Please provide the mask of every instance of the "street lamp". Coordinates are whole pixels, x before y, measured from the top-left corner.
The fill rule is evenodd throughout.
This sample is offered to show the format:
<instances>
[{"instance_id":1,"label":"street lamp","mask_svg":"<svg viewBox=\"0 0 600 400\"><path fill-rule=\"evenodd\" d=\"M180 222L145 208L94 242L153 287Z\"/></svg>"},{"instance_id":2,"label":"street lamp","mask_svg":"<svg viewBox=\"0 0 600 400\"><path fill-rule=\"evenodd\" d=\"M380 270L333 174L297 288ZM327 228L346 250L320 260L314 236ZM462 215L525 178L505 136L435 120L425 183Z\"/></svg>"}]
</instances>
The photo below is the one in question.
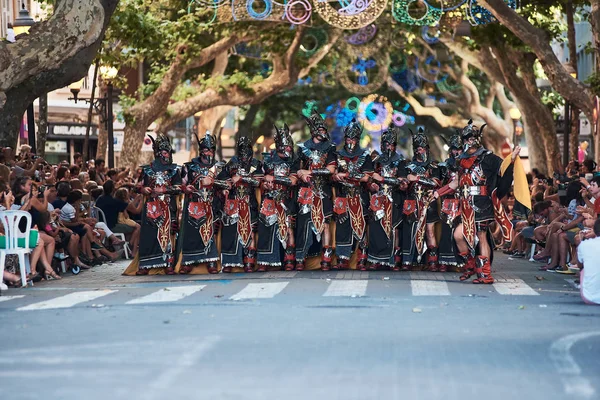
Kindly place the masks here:
<instances>
[{"instance_id":1,"label":"street lamp","mask_svg":"<svg viewBox=\"0 0 600 400\"><path fill-rule=\"evenodd\" d=\"M27 9L24 0L21 3L21 8L19 11L19 16L15 20L13 24L13 29L16 36L28 33L31 27L35 24L35 20L31 17Z\"/></svg>"},{"instance_id":2,"label":"street lamp","mask_svg":"<svg viewBox=\"0 0 600 400\"><path fill-rule=\"evenodd\" d=\"M509 111L510 118L512 119L513 123L513 144L515 148L518 144L518 138L517 125L521 118L521 113L519 109L515 107L512 107Z\"/></svg>"},{"instance_id":3,"label":"street lamp","mask_svg":"<svg viewBox=\"0 0 600 400\"><path fill-rule=\"evenodd\" d=\"M20 10L19 11L19 16L14 20L13 29L15 33L15 38L22 34L27 34L31 28L35 23L34 19L30 15L27 9L24 1L22 1ZM35 154L36 152L35 128L34 107L33 102L27 107L28 142L31 148L31 152Z\"/></svg>"},{"instance_id":4,"label":"street lamp","mask_svg":"<svg viewBox=\"0 0 600 400\"><path fill-rule=\"evenodd\" d=\"M107 131L108 153L108 164L109 168L114 168L114 143L113 122L114 118L113 111L113 86L112 81L116 76L118 72L116 68L102 66L104 67L100 67L100 74L107 84L107 93L105 97L98 98L94 98L92 93L92 98L83 98L78 96L83 83L83 79L69 85L69 88L74 97L68 99L72 100L76 103L79 101L83 101L88 104L91 104L99 116L100 122L104 124Z\"/></svg>"}]
</instances>

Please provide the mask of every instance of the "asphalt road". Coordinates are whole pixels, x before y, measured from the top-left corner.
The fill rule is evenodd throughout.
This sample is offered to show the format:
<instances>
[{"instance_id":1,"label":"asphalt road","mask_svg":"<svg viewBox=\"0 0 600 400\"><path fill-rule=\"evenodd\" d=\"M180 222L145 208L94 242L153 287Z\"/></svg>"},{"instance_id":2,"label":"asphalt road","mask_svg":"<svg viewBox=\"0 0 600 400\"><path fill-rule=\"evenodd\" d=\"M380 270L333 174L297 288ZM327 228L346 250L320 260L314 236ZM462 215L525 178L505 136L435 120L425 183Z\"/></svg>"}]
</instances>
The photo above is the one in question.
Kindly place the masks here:
<instances>
[{"instance_id":1,"label":"asphalt road","mask_svg":"<svg viewBox=\"0 0 600 400\"><path fill-rule=\"evenodd\" d=\"M386 273L369 274L368 279L336 279L334 275L317 272L270 279L239 279L235 276L177 282L158 277L152 281L85 286L84 274L77 280L65 280L7 292L0 300L0 399L25 399L345 399L600 399L600 308L582 305L577 292L561 277L553 276L538 283L522 268L513 268L511 278L490 287L457 282L456 275L448 274L443 281L420 274L418 279Z\"/></svg>"}]
</instances>

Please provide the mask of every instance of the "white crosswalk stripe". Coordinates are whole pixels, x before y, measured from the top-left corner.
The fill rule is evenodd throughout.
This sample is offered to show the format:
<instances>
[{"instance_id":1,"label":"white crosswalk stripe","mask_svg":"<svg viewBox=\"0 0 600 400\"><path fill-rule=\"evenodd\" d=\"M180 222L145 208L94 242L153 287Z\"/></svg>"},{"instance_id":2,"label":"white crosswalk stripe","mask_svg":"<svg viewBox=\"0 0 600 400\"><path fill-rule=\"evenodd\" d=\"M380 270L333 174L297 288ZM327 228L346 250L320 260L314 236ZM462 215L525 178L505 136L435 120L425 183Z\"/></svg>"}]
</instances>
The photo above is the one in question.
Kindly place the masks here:
<instances>
[{"instance_id":1,"label":"white crosswalk stripe","mask_svg":"<svg viewBox=\"0 0 600 400\"><path fill-rule=\"evenodd\" d=\"M365 296L367 288L368 281L364 280L342 280L338 281L332 281L327 290L323 296L328 297L356 297Z\"/></svg>"},{"instance_id":2,"label":"white crosswalk stripe","mask_svg":"<svg viewBox=\"0 0 600 400\"><path fill-rule=\"evenodd\" d=\"M15 296L4 296L0 297L0 302L3 302L11 300L26 297L23 295L19 295Z\"/></svg>"},{"instance_id":3,"label":"white crosswalk stripe","mask_svg":"<svg viewBox=\"0 0 600 400\"><path fill-rule=\"evenodd\" d=\"M175 303L204 290L209 284L165 287L145 295L120 301L118 297L114 297L112 302L130 305L135 305L161 303ZM16 311L42 310L68 308L115 293L117 290L91 290L89 291L78 291L41 301L34 299L35 303L19 307ZM227 294L230 300L265 299L274 298L287 289L294 289L289 280L284 282L270 282L248 283L239 291L233 295ZM331 280L325 292L321 292L323 297L365 297L370 284L378 285L376 281L362 280ZM412 279L410 284L412 296L451 296L450 286L455 293L459 288L458 284L449 286L447 281L442 281L419 279ZM492 285L498 295L507 296L537 296L541 294L528 285L522 279L507 279L498 281ZM0 304L10 308L10 300L24 299L32 299L30 294L25 295L0 296ZM399 296L407 295L406 291L399 288L395 293ZM374 286L375 296L378 286Z\"/></svg>"},{"instance_id":4,"label":"white crosswalk stripe","mask_svg":"<svg viewBox=\"0 0 600 400\"><path fill-rule=\"evenodd\" d=\"M494 289L501 295L539 295L539 293L534 290L521 279L515 279L514 282L497 282L493 284Z\"/></svg>"},{"instance_id":5,"label":"white crosswalk stripe","mask_svg":"<svg viewBox=\"0 0 600 400\"><path fill-rule=\"evenodd\" d=\"M113 290L99 290L97 291L84 291L72 293L52 299L28 305L23 307L17 308L17 311L44 310L51 309L67 308L108 295L117 291Z\"/></svg>"},{"instance_id":6,"label":"white crosswalk stripe","mask_svg":"<svg viewBox=\"0 0 600 400\"><path fill-rule=\"evenodd\" d=\"M169 287L145 296L128 301L126 304L145 304L152 303L173 302L178 301L195 293L202 290L207 285L193 285L189 286Z\"/></svg>"},{"instance_id":7,"label":"white crosswalk stripe","mask_svg":"<svg viewBox=\"0 0 600 400\"><path fill-rule=\"evenodd\" d=\"M450 294L448 286L445 281L438 281L416 280L411 280L411 288L413 296L449 296Z\"/></svg>"},{"instance_id":8,"label":"white crosswalk stripe","mask_svg":"<svg viewBox=\"0 0 600 400\"><path fill-rule=\"evenodd\" d=\"M230 297L230 300L257 299L262 298L271 298L280 293L290 282L274 282L272 283L249 283L246 287L236 294Z\"/></svg>"}]
</instances>

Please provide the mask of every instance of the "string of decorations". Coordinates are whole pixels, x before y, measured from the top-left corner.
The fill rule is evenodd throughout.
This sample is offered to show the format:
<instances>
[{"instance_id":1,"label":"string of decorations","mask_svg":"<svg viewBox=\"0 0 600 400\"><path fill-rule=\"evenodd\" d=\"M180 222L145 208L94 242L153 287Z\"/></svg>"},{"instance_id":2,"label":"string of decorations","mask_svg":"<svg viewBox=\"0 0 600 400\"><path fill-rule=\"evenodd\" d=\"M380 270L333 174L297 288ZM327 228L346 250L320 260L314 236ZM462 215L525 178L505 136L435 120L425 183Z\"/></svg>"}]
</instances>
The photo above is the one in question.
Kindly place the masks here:
<instances>
[{"instance_id":1,"label":"string of decorations","mask_svg":"<svg viewBox=\"0 0 600 400\"><path fill-rule=\"evenodd\" d=\"M360 45L368 42L376 32L374 23L387 7L388 0L339 0L335 2L324 0L285 0L281 3L274 0L188 0L188 14L198 8L213 9L212 17L202 25L243 21L262 21L285 22L295 25L309 24L314 10L328 24L341 29L352 30L368 29L345 38L348 43ZM421 26L434 26L438 25L455 26L463 17L460 7L464 7L467 20L473 25L489 24L496 21L492 14L475 0L392 0L391 12L394 19L403 24ZM517 0L504 0L509 7L515 10L518 6ZM434 40L432 35L424 33L428 39ZM451 18L440 21L445 14Z\"/></svg>"}]
</instances>

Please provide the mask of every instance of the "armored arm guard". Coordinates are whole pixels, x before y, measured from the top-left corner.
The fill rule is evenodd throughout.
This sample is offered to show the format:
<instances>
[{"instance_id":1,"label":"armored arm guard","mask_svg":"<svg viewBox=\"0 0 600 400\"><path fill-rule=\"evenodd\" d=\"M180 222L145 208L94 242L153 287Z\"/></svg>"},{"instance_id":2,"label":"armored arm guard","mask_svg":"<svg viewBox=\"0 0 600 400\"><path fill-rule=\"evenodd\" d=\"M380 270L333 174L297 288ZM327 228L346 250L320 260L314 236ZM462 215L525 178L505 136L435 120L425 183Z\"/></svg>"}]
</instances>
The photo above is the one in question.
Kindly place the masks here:
<instances>
[{"instance_id":1,"label":"armored arm guard","mask_svg":"<svg viewBox=\"0 0 600 400\"><path fill-rule=\"evenodd\" d=\"M229 189L229 186L226 181L220 180L214 180L213 186L214 186L219 189Z\"/></svg>"},{"instance_id":2,"label":"armored arm guard","mask_svg":"<svg viewBox=\"0 0 600 400\"><path fill-rule=\"evenodd\" d=\"M328 176L332 175L331 171L329 169L325 168L320 168L322 169L317 169L311 170L311 174L315 176Z\"/></svg>"},{"instance_id":3,"label":"armored arm guard","mask_svg":"<svg viewBox=\"0 0 600 400\"><path fill-rule=\"evenodd\" d=\"M383 183L390 185L397 186L400 184L400 180L398 178L388 177L384 177L383 179Z\"/></svg>"},{"instance_id":4,"label":"armored arm guard","mask_svg":"<svg viewBox=\"0 0 600 400\"><path fill-rule=\"evenodd\" d=\"M284 186L292 186L292 181L289 177L283 176L275 176L274 178L274 182L280 184Z\"/></svg>"},{"instance_id":5,"label":"armored arm guard","mask_svg":"<svg viewBox=\"0 0 600 400\"><path fill-rule=\"evenodd\" d=\"M242 177L242 181L256 187L260 184L258 180L251 177Z\"/></svg>"},{"instance_id":6,"label":"armored arm guard","mask_svg":"<svg viewBox=\"0 0 600 400\"><path fill-rule=\"evenodd\" d=\"M428 178L426 178L419 176L417 182L425 186L427 186L433 188L439 185L433 180Z\"/></svg>"}]
</instances>

